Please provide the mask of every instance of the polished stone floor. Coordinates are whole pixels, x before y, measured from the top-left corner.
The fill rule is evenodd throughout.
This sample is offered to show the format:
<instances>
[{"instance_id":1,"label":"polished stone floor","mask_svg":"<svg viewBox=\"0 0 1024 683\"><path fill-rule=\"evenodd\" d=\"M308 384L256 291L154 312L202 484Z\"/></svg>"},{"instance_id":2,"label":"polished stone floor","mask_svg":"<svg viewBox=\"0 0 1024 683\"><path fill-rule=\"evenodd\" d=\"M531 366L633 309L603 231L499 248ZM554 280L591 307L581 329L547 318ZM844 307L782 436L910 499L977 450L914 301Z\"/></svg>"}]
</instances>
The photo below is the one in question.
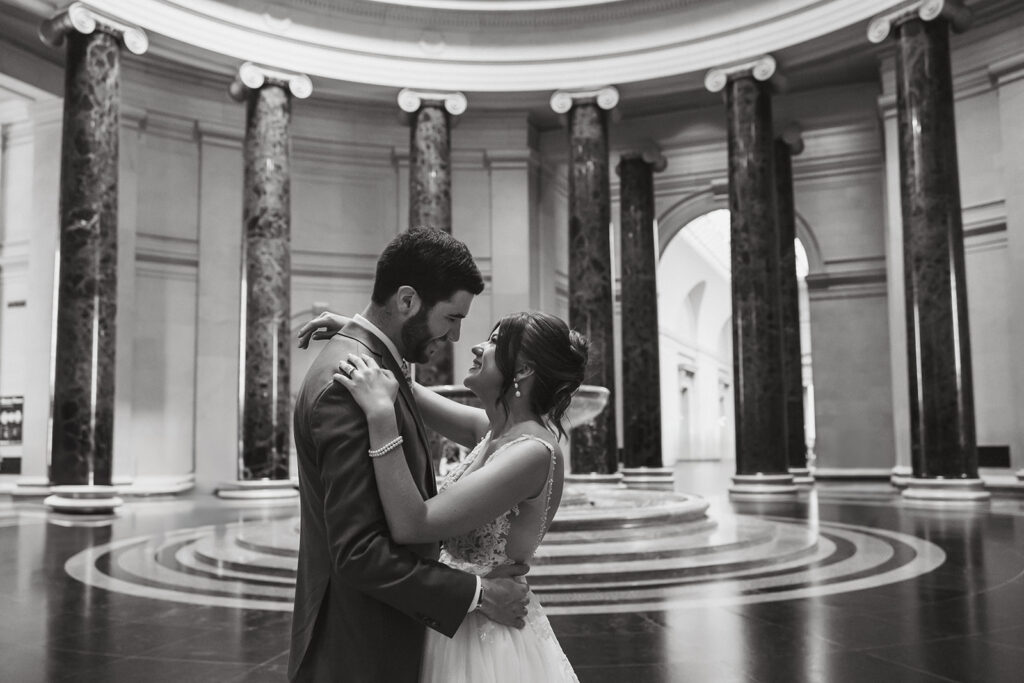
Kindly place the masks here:
<instances>
[{"instance_id":1,"label":"polished stone floor","mask_svg":"<svg viewBox=\"0 0 1024 683\"><path fill-rule=\"evenodd\" d=\"M986 509L961 511L909 506L885 484L838 485L822 483L789 503L730 502L725 496L722 468L689 466L677 471L677 488L707 496L713 505L707 514L817 530L830 537L829 552L794 566L762 564L701 579L698 584L637 596L634 603L599 592L588 595L584 607L565 597L551 599L552 624L582 681L827 681L1024 681L1024 498L996 498ZM229 606L228 598L259 600L288 583L287 565L262 564L263 575L239 585L210 583L209 570L184 551L184 540L201 531L216 540L240 526L274 529L295 515L294 504L238 504L194 494L179 499L133 502L110 521L48 515L37 500L0 501L0 681L282 681L286 667L289 615L276 604ZM182 575L195 575L193 598L166 592L163 584ZM128 552L140 539L158 539L137 559ZM225 561L217 570L227 576L245 576L244 568ZM83 550L109 548L82 562ZM846 532L877 539L862 544ZM121 586L103 587L110 577L119 578ZM785 575L785 589L771 580ZM864 566L850 563L869 554ZM134 566L149 561L145 571Z\"/></svg>"}]
</instances>

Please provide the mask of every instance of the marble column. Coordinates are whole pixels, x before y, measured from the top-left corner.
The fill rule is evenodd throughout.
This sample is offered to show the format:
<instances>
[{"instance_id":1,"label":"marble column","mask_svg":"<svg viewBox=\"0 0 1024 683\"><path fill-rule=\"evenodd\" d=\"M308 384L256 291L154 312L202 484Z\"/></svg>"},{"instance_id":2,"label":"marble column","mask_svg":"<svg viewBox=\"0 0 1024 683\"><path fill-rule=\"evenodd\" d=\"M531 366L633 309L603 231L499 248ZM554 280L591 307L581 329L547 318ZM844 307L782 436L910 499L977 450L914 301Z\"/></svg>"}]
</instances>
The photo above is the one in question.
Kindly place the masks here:
<instances>
[{"instance_id":1,"label":"marble column","mask_svg":"<svg viewBox=\"0 0 1024 683\"><path fill-rule=\"evenodd\" d=\"M774 144L776 211L779 236L779 263L782 342L782 364L788 469L798 483L811 483L813 479L808 468L804 418L803 374L800 332L799 289L796 271L795 232L796 225L793 182L792 157L801 153L804 146L799 126L790 125Z\"/></svg>"},{"instance_id":2,"label":"marble column","mask_svg":"<svg viewBox=\"0 0 1024 683\"><path fill-rule=\"evenodd\" d=\"M912 476L903 494L906 498L973 503L989 499L978 473L962 227L949 44L949 27L966 28L970 15L958 2L918 2L872 21L867 35L875 43L894 33L896 48L897 123L899 144L906 300L910 399Z\"/></svg>"},{"instance_id":3,"label":"marble column","mask_svg":"<svg viewBox=\"0 0 1024 683\"><path fill-rule=\"evenodd\" d=\"M242 351L241 455L237 482L217 488L217 494L223 497L245 497L296 496L289 474L290 430L291 423L290 366L292 344L290 309L291 280L290 249L290 149L289 131L292 97L305 98L311 94L312 86L308 76L275 71L245 62L229 90L233 98L246 103L246 124L243 151L244 192L243 197L242 317L244 321Z\"/></svg>"},{"instance_id":4,"label":"marble column","mask_svg":"<svg viewBox=\"0 0 1024 683\"><path fill-rule=\"evenodd\" d=\"M120 43L136 54L144 53L149 43L143 31L112 22L75 2L64 11L40 25L40 37L53 47L67 43L60 185L60 225L55 354L53 370L52 430L49 475L54 494L44 501L51 509L79 512L108 512L121 503L112 487L117 296L118 162L120 95Z\"/></svg>"},{"instance_id":5,"label":"marble column","mask_svg":"<svg viewBox=\"0 0 1024 683\"><path fill-rule=\"evenodd\" d=\"M621 286L621 313L622 347L630 352L622 354L622 377L623 435L622 472L626 486L637 488L673 487L672 469L663 467L662 442L657 274L657 254L653 174L666 168L666 159L656 149L624 153L616 170L620 178Z\"/></svg>"},{"instance_id":6,"label":"marble column","mask_svg":"<svg viewBox=\"0 0 1024 683\"><path fill-rule=\"evenodd\" d=\"M614 351L610 227L610 189L609 182L608 113L618 103L618 90L610 86L599 90L570 92L558 90L551 98L551 106L556 113L569 115L569 324L590 339L590 361L585 383L605 387L614 392ZM589 424L576 427L572 433L571 470L574 475L586 475L590 480L599 481L612 474L617 480L618 456L614 399L612 395L603 411Z\"/></svg>"},{"instance_id":7,"label":"marble column","mask_svg":"<svg viewBox=\"0 0 1024 683\"><path fill-rule=\"evenodd\" d=\"M468 99L460 92L438 93L403 89L398 96L399 107L408 115L410 128L409 211L409 228L427 227L452 233L450 135L451 117L465 113ZM429 362L417 364L415 370L417 381L424 385L451 385L453 380L452 343L446 343L436 350Z\"/></svg>"},{"instance_id":8,"label":"marble column","mask_svg":"<svg viewBox=\"0 0 1024 683\"><path fill-rule=\"evenodd\" d=\"M737 473L729 492L739 495L787 495L797 491L787 461L782 354L782 329L779 281L779 241L776 212L770 78L775 72L775 60L768 55L756 61L709 71L705 83L710 92L724 91L727 116L731 233L732 329Z\"/></svg>"}]
</instances>

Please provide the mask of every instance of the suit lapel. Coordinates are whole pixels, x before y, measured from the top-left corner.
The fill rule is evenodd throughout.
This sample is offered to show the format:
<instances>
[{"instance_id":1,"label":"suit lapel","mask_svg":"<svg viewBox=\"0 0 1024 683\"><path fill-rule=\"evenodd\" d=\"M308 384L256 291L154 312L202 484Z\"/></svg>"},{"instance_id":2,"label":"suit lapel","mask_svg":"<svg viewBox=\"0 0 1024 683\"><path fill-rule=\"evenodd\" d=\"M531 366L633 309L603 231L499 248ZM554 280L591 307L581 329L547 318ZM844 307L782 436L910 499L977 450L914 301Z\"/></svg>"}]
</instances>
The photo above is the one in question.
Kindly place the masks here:
<instances>
[{"instance_id":1,"label":"suit lapel","mask_svg":"<svg viewBox=\"0 0 1024 683\"><path fill-rule=\"evenodd\" d=\"M427 497L436 495L436 484L431 463L429 443L426 430L410 387L398 363L390 351L378 337L368 330L355 322L351 322L344 326L340 333L358 341L370 348L378 358L379 365L391 371L395 375L399 385L399 394L404 405L406 413L412 416L420 442L418 452L426 454L425 461L420 483L424 485L424 493Z\"/></svg>"}]
</instances>

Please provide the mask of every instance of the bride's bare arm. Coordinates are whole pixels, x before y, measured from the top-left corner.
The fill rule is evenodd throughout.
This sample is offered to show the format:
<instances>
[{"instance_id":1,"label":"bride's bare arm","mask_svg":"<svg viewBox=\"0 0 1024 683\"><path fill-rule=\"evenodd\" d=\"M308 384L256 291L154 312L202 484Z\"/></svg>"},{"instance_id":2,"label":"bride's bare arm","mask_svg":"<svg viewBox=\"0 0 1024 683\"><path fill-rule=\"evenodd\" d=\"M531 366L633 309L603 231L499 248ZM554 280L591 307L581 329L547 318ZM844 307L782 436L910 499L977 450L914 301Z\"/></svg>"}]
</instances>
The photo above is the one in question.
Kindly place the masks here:
<instances>
[{"instance_id":1,"label":"bride's bare arm","mask_svg":"<svg viewBox=\"0 0 1024 683\"><path fill-rule=\"evenodd\" d=\"M389 528L393 539L402 544L430 542L462 534L490 522L522 501L538 493L546 482L551 457L544 446L531 439L510 446L493 462L463 477L438 495L424 501L415 485L401 447L373 459L375 475ZM396 437L398 430L393 409L368 416L370 440L372 448L379 448Z\"/></svg>"},{"instance_id":2,"label":"bride's bare arm","mask_svg":"<svg viewBox=\"0 0 1024 683\"><path fill-rule=\"evenodd\" d=\"M486 414L482 409L461 404L413 382L412 386L415 398L426 426L453 441L469 448L473 447L484 435L489 427Z\"/></svg>"},{"instance_id":3,"label":"bride's bare arm","mask_svg":"<svg viewBox=\"0 0 1024 683\"><path fill-rule=\"evenodd\" d=\"M463 477L440 495L424 501L416 487L400 444L373 460L377 485L392 538L403 544L434 541L468 532L496 518L523 500L539 493L547 478L549 459L547 448L533 440L525 440L507 447L501 458ZM349 391L366 414L371 449L381 449L399 437L394 405L398 390L398 380L389 372L378 367L372 357L349 355L344 370L333 378Z\"/></svg>"}]
</instances>

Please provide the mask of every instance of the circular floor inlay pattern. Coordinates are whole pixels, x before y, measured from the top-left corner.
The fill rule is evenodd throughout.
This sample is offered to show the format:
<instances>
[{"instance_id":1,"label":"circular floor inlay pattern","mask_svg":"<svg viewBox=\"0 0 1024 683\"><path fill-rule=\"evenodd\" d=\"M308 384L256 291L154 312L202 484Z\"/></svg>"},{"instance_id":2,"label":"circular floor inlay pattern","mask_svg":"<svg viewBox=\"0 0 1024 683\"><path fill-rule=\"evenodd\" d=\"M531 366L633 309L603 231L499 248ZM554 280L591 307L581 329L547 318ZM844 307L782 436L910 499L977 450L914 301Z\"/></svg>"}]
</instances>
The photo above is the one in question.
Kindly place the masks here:
<instances>
[{"instance_id":1,"label":"circular floor inlay pattern","mask_svg":"<svg viewBox=\"0 0 1024 683\"><path fill-rule=\"evenodd\" d=\"M552 535L546 540L531 571L532 583L549 615L661 610L699 606L763 602L849 592L907 580L938 568L946 557L940 547L914 536L881 529L827 522L814 524L798 520L728 515L695 523L678 536L638 548L636 540L607 536L581 543ZM89 548L71 557L64 566L70 576L90 586L145 598L224 607L287 611L292 609L298 539L298 517L181 529L164 534L131 538Z\"/></svg>"}]
</instances>

